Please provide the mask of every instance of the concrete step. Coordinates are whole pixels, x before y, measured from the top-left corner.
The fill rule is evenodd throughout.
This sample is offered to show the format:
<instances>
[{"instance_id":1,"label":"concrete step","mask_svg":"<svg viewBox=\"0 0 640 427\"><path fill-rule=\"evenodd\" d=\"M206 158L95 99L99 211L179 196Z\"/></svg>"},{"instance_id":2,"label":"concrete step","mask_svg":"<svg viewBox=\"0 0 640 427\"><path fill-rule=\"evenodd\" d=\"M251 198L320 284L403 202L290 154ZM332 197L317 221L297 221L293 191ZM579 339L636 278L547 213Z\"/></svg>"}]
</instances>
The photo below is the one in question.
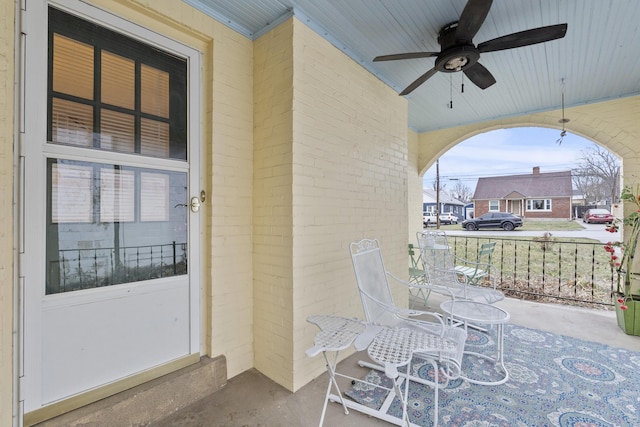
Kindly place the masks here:
<instances>
[{"instance_id":1,"label":"concrete step","mask_svg":"<svg viewBox=\"0 0 640 427\"><path fill-rule=\"evenodd\" d=\"M160 420L218 390L226 384L227 378L227 370L226 359L223 355L215 358L203 357L197 363L109 397L35 425L39 427L111 427L115 426L124 427L141 427Z\"/></svg>"}]
</instances>

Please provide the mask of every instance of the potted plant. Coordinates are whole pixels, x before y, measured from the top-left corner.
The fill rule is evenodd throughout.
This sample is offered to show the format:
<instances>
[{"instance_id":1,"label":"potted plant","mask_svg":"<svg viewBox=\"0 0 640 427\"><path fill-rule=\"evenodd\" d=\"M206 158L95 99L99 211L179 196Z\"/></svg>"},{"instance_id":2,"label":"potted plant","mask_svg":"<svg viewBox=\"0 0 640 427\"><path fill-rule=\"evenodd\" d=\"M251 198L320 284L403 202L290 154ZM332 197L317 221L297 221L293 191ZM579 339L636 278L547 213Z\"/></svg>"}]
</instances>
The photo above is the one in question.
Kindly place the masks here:
<instances>
[{"instance_id":1,"label":"potted plant","mask_svg":"<svg viewBox=\"0 0 640 427\"><path fill-rule=\"evenodd\" d=\"M640 185L636 185L635 191L631 186L625 186L621 195L621 200L633 204L633 211L629 213L622 220L618 219L606 230L616 232L621 224L625 227L624 233L625 237L624 241L612 242L607 243L603 248L611 254L610 264L617 274L617 281L615 309L618 324L625 333L632 335L640 335L640 274L634 271L634 261L640 235ZM629 208L625 205L625 210L629 212Z\"/></svg>"}]
</instances>

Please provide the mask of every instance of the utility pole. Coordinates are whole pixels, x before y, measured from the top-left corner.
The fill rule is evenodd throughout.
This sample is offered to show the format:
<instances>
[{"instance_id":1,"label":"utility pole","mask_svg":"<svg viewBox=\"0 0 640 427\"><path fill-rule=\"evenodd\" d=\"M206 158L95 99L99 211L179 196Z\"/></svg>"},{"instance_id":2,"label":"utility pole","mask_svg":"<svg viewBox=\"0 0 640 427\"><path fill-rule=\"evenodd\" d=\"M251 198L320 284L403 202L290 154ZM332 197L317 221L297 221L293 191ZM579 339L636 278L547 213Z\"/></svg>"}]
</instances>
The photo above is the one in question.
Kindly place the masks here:
<instances>
[{"instance_id":1,"label":"utility pole","mask_svg":"<svg viewBox=\"0 0 640 427\"><path fill-rule=\"evenodd\" d=\"M436 162L436 228L440 230L440 221L439 217L440 211L440 184L439 163L439 158Z\"/></svg>"}]
</instances>

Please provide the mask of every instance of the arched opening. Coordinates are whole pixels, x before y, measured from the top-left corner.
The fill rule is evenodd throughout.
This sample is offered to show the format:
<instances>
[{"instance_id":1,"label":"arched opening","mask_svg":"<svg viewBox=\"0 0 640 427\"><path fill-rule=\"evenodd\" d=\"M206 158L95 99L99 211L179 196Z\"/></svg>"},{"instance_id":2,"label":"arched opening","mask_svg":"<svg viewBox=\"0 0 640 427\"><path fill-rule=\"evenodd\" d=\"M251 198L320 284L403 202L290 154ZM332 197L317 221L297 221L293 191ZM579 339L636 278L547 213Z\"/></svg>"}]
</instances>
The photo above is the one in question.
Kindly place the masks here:
<instances>
[{"instance_id":1,"label":"arched opening","mask_svg":"<svg viewBox=\"0 0 640 427\"><path fill-rule=\"evenodd\" d=\"M616 154L589 139L573 133L545 127L512 127L481 132L455 144L432 162L422 175L423 187L423 212L436 213L454 213L461 221L489 211L502 210L524 217L539 219L565 219L581 218L584 211L590 207L613 210L620 195L620 159ZM488 205L475 210L473 198L483 200L478 202ZM563 183L558 183L558 175L564 174ZM515 185L515 177L521 180L520 187ZM474 197L477 189L480 193Z\"/></svg>"}]
</instances>

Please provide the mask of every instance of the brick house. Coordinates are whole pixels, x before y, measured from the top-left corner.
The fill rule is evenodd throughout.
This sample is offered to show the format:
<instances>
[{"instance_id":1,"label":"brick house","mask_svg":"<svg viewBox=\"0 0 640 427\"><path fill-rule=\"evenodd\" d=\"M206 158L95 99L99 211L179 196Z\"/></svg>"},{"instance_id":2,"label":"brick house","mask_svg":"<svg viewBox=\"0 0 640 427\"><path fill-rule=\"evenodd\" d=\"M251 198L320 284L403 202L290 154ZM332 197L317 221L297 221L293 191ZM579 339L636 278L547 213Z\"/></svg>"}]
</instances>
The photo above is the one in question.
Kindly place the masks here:
<instances>
[{"instance_id":1,"label":"brick house","mask_svg":"<svg viewBox=\"0 0 640 427\"><path fill-rule=\"evenodd\" d=\"M572 182L571 171L540 173L540 167L534 167L532 174L479 178L473 198L475 206L475 215L478 216L491 211L511 212L522 217L533 219L572 219L571 209L572 203Z\"/></svg>"}]
</instances>

